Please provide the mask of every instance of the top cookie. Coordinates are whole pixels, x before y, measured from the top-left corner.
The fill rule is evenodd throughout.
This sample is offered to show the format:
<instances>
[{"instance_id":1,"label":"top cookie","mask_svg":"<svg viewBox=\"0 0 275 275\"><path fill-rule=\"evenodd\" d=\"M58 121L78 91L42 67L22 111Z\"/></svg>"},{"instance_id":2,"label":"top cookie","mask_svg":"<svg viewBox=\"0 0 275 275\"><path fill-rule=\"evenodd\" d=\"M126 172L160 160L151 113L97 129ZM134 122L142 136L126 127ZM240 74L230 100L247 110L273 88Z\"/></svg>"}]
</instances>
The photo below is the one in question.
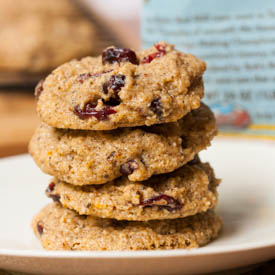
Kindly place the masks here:
<instances>
[{"instance_id":1,"label":"top cookie","mask_svg":"<svg viewBox=\"0 0 275 275\"><path fill-rule=\"evenodd\" d=\"M136 53L132 50L112 47L108 48L98 58L88 57L84 58L79 61L74 60L59 67L50 74L45 80L40 82L36 89L36 96L38 97L37 110L41 120L53 127L62 128L90 130L109 130L121 127L129 127L158 124L176 121L192 110L198 108L204 93L202 75L206 68L206 63L190 54L185 54L175 50L173 45L162 42L147 50Z\"/></svg>"}]
</instances>

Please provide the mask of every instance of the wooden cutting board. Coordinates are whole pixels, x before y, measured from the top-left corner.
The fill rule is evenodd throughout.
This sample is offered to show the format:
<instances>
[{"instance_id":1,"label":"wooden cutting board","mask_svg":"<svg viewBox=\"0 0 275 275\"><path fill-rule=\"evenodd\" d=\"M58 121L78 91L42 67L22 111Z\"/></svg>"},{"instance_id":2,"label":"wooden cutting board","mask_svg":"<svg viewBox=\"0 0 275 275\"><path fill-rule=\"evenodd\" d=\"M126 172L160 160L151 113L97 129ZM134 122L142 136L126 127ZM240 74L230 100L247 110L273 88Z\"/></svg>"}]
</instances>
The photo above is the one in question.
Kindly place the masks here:
<instances>
[{"instance_id":1,"label":"wooden cutting board","mask_svg":"<svg viewBox=\"0 0 275 275\"><path fill-rule=\"evenodd\" d=\"M35 110L35 100L33 96L33 92L28 90L20 91L9 91L1 90L0 95L0 157L8 156L27 152L27 146L31 136L39 122Z\"/></svg>"}]
</instances>

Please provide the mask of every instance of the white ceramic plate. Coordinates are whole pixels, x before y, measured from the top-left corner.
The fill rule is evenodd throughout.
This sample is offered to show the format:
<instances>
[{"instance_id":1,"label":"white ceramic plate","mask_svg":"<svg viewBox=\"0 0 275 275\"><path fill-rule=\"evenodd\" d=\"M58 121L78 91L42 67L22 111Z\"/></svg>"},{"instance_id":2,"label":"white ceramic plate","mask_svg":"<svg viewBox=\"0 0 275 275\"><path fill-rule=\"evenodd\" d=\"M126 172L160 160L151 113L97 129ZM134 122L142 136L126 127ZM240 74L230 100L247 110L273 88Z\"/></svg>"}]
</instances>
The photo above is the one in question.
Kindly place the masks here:
<instances>
[{"instance_id":1,"label":"white ceramic plate","mask_svg":"<svg viewBox=\"0 0 275 275\"><path fill-rule=\"evenodd\" d=\"M55 252L43 250L31 231L30 224L33 215L49 201L44 194L49 177L41 173L28 155L14 157L0 160L0 269L7 269L38 274L100 274L109 275L122 274L158 274L190 274L211 272L248 265L275 258L275 142L217 139L209 150L200 154L204 160L209 160L216 171L217 176L223 178L223 182L220 188L220 202L218 210L224 221L224 230L220 238L209 245L199 249L192 250L120 252Z\"/></svg>"}]
</instances>

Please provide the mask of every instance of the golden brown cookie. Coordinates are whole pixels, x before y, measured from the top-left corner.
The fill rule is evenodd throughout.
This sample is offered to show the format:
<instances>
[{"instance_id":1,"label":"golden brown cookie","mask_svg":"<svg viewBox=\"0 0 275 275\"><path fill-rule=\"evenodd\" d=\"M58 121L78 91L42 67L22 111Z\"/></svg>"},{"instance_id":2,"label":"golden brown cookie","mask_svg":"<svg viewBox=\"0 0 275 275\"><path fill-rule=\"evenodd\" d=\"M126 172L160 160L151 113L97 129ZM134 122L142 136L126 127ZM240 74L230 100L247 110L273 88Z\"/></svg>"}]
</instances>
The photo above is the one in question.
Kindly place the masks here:
<instances>
[{"instance_id":1,"label":"golden brown cookie","mask_svg":"<svg viewBox=\"0 0 275 275\"><path fill-rule=\"evenodd\" d=\"M44 248L50 250L138 250L169 249L186 248L184 249L195 248L205 245L217 237L222 227L222 220L212 211L181 219L143 222L135 222L119 221L107 219L99 219L88 216L80 216L73 211L63 208L58 204L48 204L33 220L32 226L35 233Z\"/></svg>"},{"instance_id":2,"label":"golden brown cookie","mask_svg":"<svg viewBox=\"0 0 275 275\"><path fill-rule=\"evenodd\" d=\"M108 48L98 58L86 57L79 61L75 60L62 65L55 70L38 86L39 93L37 109L40 119L52 127L91 130L109 130L121 127L129 127L158 124L176 121L192 110L200 107L200 100L203 96L204 92L202 76L207 64L190 54L185 54L178 51L171 45L162 42L147 50L136 53L132 50L112 47Z\"/></svg>"},{"instance_id":3,"label":"golden brown cookie","mask_svg":"<svg viewBox=\"0 0 275 275\"><path fill-rule=\"evenodd\" d=\"M191 112L178 121L173 123L155 125L150 127L117 129L112 131L83 131L55 129L43 124L37 129L30 143L29 150L38 166L46 173L55 176L61 180L77 185L100 184L108 182L122 175L127 175L130 181L140 181L145 180L155 174L159 174L171 172L194 158L195 154L208 146L216 133L216 128L214 115L206 105L202 104L201 107Z\"/></svg>"},{"instance_id":4,"label":"golden brown cookie","mask_svg":"<svg viewBox=\"0 0 275 275\"><path fill-rule=\"evenodd\" d=\"M118 220L127 220L144 221L158 219L174 219L194 215L201 212L206 212L207 210L215 207L218 201L217 187L220 181L215 178L213 170L208 163L201 163L198 158L175 171L171 173L151 177L149 180L137 183L129 181L127 177L121 177L111 182L102 185L76 186L63 182L55 178L51 182L46 190L46 194L55 201L59 202L65 207L74 210L82 215L90 215L102 218L112 218Z\"/></svg>"}]
</instances>

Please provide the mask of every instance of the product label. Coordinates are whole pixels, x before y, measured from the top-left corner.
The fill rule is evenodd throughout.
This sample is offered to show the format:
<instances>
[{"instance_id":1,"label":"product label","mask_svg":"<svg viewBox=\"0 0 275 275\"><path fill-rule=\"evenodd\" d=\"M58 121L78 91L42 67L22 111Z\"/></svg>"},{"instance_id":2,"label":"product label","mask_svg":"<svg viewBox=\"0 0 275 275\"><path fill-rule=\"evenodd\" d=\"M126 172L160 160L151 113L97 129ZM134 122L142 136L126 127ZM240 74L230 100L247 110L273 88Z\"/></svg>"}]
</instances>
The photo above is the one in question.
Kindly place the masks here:
<instances>
[{"instance_id":1,"label":"product label","mask_svg":"<svg viewBox=\"0 0 275 275\"><path fill-rule=\"evenodd\" d=\"M205 85L205 95L204 102L208 104L216 114L218 124L222 133L241 134L263 137L275 137L275 0L244 0L240 1L216 0L149 0L144 2L144 7L142 17L142 35L144 49L161 40L164 40L175 45L180 50L194 54L207 62L208 67L204 77Z\"/></svg>"}]
</instances>

